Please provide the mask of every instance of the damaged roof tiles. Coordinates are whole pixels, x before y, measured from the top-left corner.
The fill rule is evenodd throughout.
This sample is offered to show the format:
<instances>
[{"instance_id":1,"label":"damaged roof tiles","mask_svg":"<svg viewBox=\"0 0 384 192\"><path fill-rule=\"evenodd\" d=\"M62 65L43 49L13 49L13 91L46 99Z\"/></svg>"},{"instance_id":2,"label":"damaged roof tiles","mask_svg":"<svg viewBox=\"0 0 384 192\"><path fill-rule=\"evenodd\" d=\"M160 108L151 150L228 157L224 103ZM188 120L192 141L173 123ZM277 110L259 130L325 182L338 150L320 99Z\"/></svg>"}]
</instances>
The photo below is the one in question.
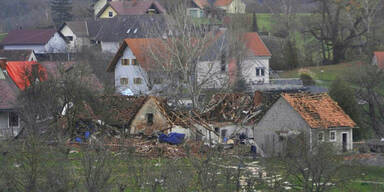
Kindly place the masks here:
<instances>
[{"instance_id":1,"label":"damaged roof tiles","mask_svg":"<svg viewBox=\"0 0 384 192\"><path fill-rule=\"evenodd\" d=\"M308 124L312 128L323 128L350 127L356 127L356 123L347 115L335 101L333 101L329 95L325 93L317 94L299 93L289 94L287 93L282 95L282 96L300 115Z\"/></svg>"}]
</instances>

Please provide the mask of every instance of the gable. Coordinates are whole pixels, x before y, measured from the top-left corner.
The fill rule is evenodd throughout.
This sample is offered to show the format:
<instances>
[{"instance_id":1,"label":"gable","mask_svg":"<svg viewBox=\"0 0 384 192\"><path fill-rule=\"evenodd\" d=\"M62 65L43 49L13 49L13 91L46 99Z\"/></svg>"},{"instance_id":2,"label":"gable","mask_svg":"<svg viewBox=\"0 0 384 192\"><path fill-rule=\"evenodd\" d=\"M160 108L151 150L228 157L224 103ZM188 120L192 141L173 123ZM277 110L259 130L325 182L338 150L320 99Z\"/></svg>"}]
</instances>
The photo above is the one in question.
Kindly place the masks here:
<instances>
[{"instance_id":1,"label":"gable","mask_svg":"<svg viewBox=\"0 0 384 192\"><path fill-rule=\"evenodd\" d=\"M101 18L111 18L116 16L117 15L118 15L117 11L111 6L108 3L105 8L102 9L99 13L98 17ZM109 12L112 12L112 17L109 16Z\"/></svg>"},{"instance_id":2,"label":"gable","mask_svg":"<svg viewBox=\"0 0 384 192\"><path fill-rule=\"evenodd\" d=\"M305 131L309 129L310 127L306 121L290 106L288 102L287 102L282 98L278 99L266 113L259 122L255 131L255 135L260 131L267 131L271 132L280 131L287 131L292 130Z\"/></svg>"}]
</instances>

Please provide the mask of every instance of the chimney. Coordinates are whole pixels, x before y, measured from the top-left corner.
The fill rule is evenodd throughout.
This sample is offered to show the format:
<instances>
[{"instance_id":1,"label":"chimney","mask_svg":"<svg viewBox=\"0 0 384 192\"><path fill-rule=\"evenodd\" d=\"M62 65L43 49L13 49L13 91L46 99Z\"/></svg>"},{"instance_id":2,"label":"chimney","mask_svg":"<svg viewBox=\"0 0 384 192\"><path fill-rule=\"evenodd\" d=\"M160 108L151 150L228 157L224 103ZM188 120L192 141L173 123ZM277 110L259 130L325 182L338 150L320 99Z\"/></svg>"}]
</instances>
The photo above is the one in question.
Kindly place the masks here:
<instances>
[{"instance_id":1,"label":"chimney","mask_svg":"<svg viewBox=\"0 0 384 192\"><path fill-rule=\"evenodd\" d=\"M6 70L7 62L7 58L3 57L0 57L0 67L4 72Z\"/></svg>"},{"instance_id":2,"label":"chimney","mask_svg":"<svg viewBox=\"0 0 384 192\"><path fill-rule=\"evenodd\" d=\"M132 0L133 4L133 6L136 6L137 4L137 0Z\"/></svg>"}]
</instances>

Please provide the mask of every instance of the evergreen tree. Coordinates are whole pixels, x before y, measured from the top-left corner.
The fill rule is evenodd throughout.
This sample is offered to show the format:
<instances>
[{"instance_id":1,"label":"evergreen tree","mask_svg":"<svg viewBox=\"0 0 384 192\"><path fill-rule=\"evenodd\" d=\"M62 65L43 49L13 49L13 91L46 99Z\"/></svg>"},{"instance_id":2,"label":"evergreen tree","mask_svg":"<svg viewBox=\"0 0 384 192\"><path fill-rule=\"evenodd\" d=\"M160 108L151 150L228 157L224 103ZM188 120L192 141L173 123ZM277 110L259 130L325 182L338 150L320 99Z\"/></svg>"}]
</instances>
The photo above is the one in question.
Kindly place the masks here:
<instances>
[{"instance_id":1,"label":"evergreen tree","mask_svg":"<svg viewBox=\"0 0 384 192\"><path fill-rule=\"evenodd\" d=\"M255 12L253 12L252 27L252 31L255 32L259 32L258 24L257 21L257 17Z\"/></svg>"},{"instance_id":2,"label":"evergreen tree","mask_svg":"<svg viewBox=\"0 0 384 192\"><path fill-rule=\"evenodd\" d=\"M58 27L66 21L68 21L72 20L72 0L51 0L50 4L51 10L52 19L57 28Z\"/></svg>"}]
</instances>

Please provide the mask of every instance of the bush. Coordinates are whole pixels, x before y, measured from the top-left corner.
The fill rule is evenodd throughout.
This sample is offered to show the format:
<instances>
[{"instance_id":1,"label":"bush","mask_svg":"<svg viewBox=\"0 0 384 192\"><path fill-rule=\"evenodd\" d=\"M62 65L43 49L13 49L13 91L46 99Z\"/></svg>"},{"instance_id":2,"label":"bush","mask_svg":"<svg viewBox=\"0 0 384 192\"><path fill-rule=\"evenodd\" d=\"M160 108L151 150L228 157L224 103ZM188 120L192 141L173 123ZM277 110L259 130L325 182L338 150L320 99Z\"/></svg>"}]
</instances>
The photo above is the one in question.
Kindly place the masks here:
<instances>
[{"instance_id":1,"label":"bush","mask_svg":"<svg viewBox=\"0 0 384 192\"><path fill-rule=\"evenodd\" d=\"M300 78L305 86L311 85L315 85L315 82L311 76L307 74L302 74L301 73Z\"/></svg>"}]
</instances>

